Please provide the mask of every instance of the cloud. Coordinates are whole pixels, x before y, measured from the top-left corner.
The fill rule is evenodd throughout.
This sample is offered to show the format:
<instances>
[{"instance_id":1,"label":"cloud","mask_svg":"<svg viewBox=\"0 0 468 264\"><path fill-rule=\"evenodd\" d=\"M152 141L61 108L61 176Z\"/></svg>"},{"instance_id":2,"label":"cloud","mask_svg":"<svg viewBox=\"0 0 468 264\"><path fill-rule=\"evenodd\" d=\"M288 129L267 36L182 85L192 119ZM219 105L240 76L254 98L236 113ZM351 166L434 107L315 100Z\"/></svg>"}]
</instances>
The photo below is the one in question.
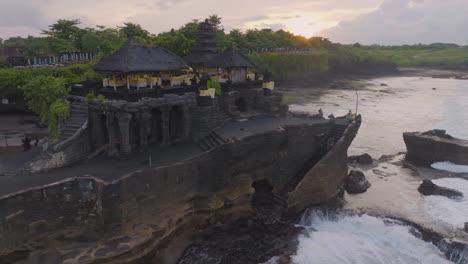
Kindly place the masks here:
<instances>
[{"instance_id":1,"label":"cloud","mask_svg":"<svg viewBox=\"0 0 468 264\"><path fill-rule=\"evenodd\" d=\"M80 19L85 27L92 27L99 25L110 27L120 26L125 22L131 22L138 23L153 34L179 27L195 18L204 18L213 14L219 14L223 19L223 24L226 30L236 28L247 29L256 26L262 27L285 28L307 36L318 30L335 25L343 19L349 19L375 8L383 0L260 0L256 1L246 0L229 1L225 0L78 0L2 0L2 6L0 12L0 37L4 38L20 35L24 36L28 34L39 35L42 30L59 19ZM312 22L314 26L307 24Z\"/></svg>"},{"instance_id":2,"label":"cloud","mask_svg":"<svg viewBox=\"0 0 468 264\"><path fill-rule=\"evenodd\" d=\"M468 15L468 1L464 0L385 0L375 11L359 16L354 19L347 21L342 21L336 26L318 33L318 35L330 38L333 41L344 43L381 44L387 44L392 45L422 43L447 42L467 45L468 37Z\"/></svg>"}]
</instances>

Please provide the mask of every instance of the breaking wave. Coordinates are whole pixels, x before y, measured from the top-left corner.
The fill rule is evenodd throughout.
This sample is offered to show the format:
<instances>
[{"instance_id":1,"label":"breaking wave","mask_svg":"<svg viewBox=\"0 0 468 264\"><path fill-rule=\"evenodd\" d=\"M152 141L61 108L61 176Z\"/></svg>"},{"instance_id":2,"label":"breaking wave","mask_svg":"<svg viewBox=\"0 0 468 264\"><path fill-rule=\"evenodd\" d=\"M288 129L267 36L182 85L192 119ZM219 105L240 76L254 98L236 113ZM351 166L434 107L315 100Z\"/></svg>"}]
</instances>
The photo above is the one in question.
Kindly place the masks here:
<instances>
[{"instance_id":1,"label":"breaking wave","mask_svg":"<svg viewBox=\"0 0 468 264\"><path fill-rule=\"evenodd\" d=\"M297 253L292 258L294 264L333 264L337 263L348 264L438 264L452 263L447 260L442 252L434 245L417 238L420 234L418 230L399 221L386 218L381 218L368 215L355 215L344 212L332 213L316 209L312 209L305 212L300 222L301 225L307 228L307 232L299 237L299 244Z\"/></svg>"}]
</instances>

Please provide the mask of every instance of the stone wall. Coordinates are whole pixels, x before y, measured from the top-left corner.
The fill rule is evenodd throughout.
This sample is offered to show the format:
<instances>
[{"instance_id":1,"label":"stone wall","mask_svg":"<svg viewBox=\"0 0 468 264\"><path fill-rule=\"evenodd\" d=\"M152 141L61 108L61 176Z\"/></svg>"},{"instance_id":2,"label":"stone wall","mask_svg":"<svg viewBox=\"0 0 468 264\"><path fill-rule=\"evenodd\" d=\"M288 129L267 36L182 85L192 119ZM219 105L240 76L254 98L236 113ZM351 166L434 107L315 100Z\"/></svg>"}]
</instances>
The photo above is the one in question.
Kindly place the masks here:
<instances>
[{"instance_id":1,"label":"stone wall","mask_svg":"<svg viewBox=\"0 0 468 264\"><path fill-rule=\"evenodd\" d=\"M209 134L213 130L220 127L226 122L231 119L232 116L228 114L225 110L224 98L229 97L228 95L224 96L217 96L213 100L213 105L209 106L197 106L192 109L191 122L191 138L195 141L197 141Z\"/></svg>"},{"instance_id":2,"label":"stone wall","mask_svg":"<svg viewBox=\"0 0 468 264\"><path fill-rule=\"evenodd\" d=\"M326 123L312 125L300 125L288 126L280 130L252 136L239 141L227 143L201 155L183 162L164 167L146 169L133 173L111 183L104 183L93 178L81 178L65 180L52 185L24 191L0 198L0 244L3 252L16 248L25 242L47 236L52 230L57 231L63 228L93 228L101 231L110 230L114 233L120 232L118 227L137 221L151 218L151 223L159 225L167 230L175 229L180 221L197 212L214 212L235 201L246 201L249 207L249 198L253 192L252 185L254 181L265 179L272 184L275 191L281 190L290 177L302 169L317 150L319 144L315 135L329 132L332 124ZM347 137L346 142L337 145L327 159L321 162L321 172L332 181L332 186L337 187L335 181L341 177L333 174L337 171L334 166L342 166L347 163L341 159L334 161L333 157L346 157L346 144L351 139ZM328 198L337 192L331 187L324 190L314 190L314 192L327 193L314 198L314 202L320 202L320 197Z\"/></svg>"},{"instance_id":3,"label":"stone wall","mask_svg":"<svg viewBox=\"0 0 468 264\"><path fill-rule=\"evenodd\" d=\"M295 190L289 193L288 203L291 209L296 212L299 212L313 205L319 204L329 200L337 195L342 189L343 183L348 171L347 160L347 150L357 134L361 123L361 116L358 116L354 122L348 126L340 140L338 140L329 152L314 166L307 172L301 182L296 186Z\"/></svg>"}]
</instances>

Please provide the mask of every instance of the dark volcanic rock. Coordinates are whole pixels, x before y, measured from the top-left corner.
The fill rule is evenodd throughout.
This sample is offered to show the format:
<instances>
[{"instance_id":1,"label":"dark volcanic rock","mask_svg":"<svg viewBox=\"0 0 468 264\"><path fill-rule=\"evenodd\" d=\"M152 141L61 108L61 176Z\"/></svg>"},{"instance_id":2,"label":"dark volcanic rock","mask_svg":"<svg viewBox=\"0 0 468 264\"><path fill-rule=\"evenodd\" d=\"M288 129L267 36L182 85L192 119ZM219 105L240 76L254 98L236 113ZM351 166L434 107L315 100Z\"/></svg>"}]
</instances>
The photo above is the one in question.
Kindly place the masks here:
<instances>
[{"instance_id":1,"label":"dark volcanic rock","mask_svg":"<svg viewBox=\"0 0 468 264\"><path fill-rule=\"evenodd\" d=\"M351 156L347 159L351 162L360 164L364 165L368 165L373 163L373 159L372 158L369 154L365 153L361 155Z\"/></svg>"},{"instance_id":2,"label":"dark volcanic rock","mask_svg":"<svg viewBox=\"0 0 468 264\"><path fill-rule=\"evenodd\" d=\"M180 264L237 264L262 263L266 262L273 257L277 256L289 263L288 258L296 252L298 243L298 236L303 229L289 224L277 224L266 226L259 222L248 219L241 219L236 222L229 225L213 227L204 231L196 241L187 248L177 263Z\"/></svg>"},{"instance_id":3,"label":"dark volcanic rock","mask_svg":"<svg viewBox=\"0 0 468 264\"><path fill-rule=\"evenodd\" d=\"M458 139L446 134L444 130L433 130L422 133L418 132L404 133L403 136L407 149L406 159L416 165L429 166L435 162L444 161L449 161L459 165L468 164L468 141L466 140Z\"/></svg>"},{"instance_id":4,"label":"dark volcanic rock","mask_svg":"<svg viewBox=\"0 0 468 264\"><path fill-rule=\"evenodd\" d=\"M451 199L456 199L463 198L463 194L459 191L452 189L439 186L433 183L432 181L428 180L423 180L422 184L418 187L418 191L422 194L426 196L433 195L438 195L447 197Z\"/></svg>"},{"instance_id":5,"label":"dark volcanic rock","mask_svg":"<svg viewBox=\"0 0 468 264\"><path fill-rule=\"evenodd\" d=\"M352 194L363 193L367 191L367 190L371 185L367 180L364 174L360 171L356 171L352 170L348 175L345 180L345 188L348 193Z\"/></svg>"}]
</instances>

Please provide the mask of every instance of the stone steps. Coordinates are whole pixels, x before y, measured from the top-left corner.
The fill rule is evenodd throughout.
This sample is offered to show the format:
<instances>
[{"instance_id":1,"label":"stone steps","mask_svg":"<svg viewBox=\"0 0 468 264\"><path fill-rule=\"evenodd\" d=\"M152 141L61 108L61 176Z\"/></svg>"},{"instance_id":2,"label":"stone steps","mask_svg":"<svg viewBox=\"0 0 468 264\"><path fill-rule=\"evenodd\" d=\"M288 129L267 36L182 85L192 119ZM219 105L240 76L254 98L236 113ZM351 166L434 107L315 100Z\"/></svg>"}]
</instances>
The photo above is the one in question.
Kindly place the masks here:
<instances>
[{"instance_id":1,"label":"stone steps","mask_svg":"<svg viewBox=\"0 0 468 264\"><path fill-rule=\"evenodd\" d=\"M88 118L88 107L86 103L79 102L75 102L70 105L70 114L63 128L59 137L59 140L62 141L74 135L83 125L87 120Z\"/></svg>"},{"instance_id":2,"label":"stone steps","mask_svg":"<svg viewBox=\"0 0 468 264\"><path fill-rule=\"evenodd\" d=\"M211 131L208 135L198 142L199 147L204 151L206 151L216 147L225 143L227 143L227 141L216 133L215 131Z\"/></svg>"},{"instance_id":3,"label":"stone steps","mask_svg":"<svg viewBox=\"0 0 468 264\"><path fill-rule=\"evenodd\" d=\"M330 134L330 138L332 138L335 142L339 140L343 135L347 127L347 125L337 124L335 124Z\"/></svg>"}]
</instances>

